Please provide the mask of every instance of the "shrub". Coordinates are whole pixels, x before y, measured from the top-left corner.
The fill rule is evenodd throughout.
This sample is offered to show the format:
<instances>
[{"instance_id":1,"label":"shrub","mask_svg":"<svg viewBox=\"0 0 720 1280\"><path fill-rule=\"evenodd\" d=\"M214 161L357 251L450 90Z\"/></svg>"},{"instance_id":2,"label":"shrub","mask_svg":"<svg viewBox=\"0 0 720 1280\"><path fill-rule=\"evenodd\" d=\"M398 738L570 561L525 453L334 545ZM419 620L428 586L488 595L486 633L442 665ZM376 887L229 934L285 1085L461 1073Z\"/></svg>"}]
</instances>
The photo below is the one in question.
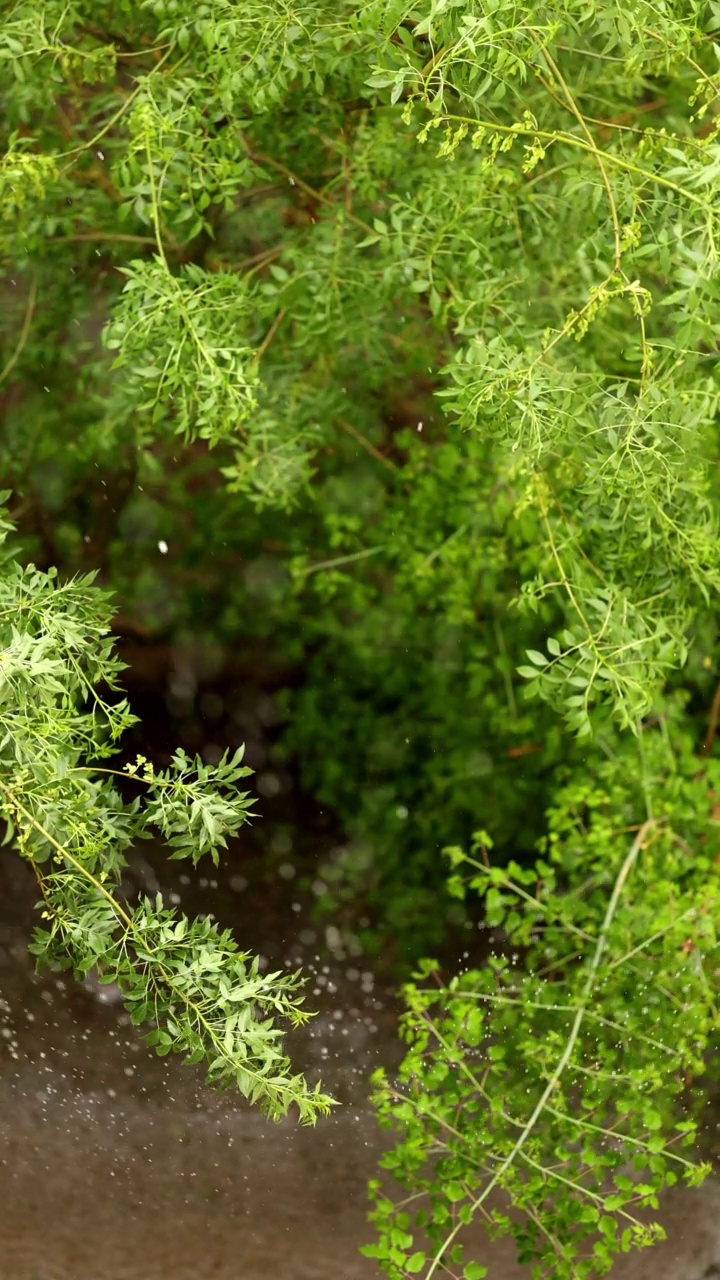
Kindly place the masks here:
<instances>
[{"instance_id":1,"label":"shrub","mask_svg":"<svg viewBox=\"0 0 720 1280\"><path fill-rule=\"evenodd\" d=\"M146 963L102 887L128 843L150 822L195 850L243 821L239 759L211 769L181 758L161 780L141 761L148 805L124 805L95 766L129 717L123 706L90 711L100 682L118 678L105 635L110 613L82 574L98 568L127 612L151 631L181 629L203 612L219 637L254 636L303 676L288 693L287 743L307 787L343 820L349 846L325 876L332 902L369 901L379 933L417 955L438 942L469 884L503 943L489 965L427 988L431 966L407 989L409 1053L398 1082L377 1081L379 1115L402 1132L389 1163L418 1214L376 1189L377 1255L390 1276L484 1273L462 1255L462 1228L502 1192L522 1214L490 1208L491 1229L512 1231L539 1275L603 1272L616 1251L651 1238L633 1219L679 1171L699 1176L676 1148L693 1131L686 1092L700 1072L713 1028L716 774L712 753L719 699L704 742L696 720L716 681L718 200L717 7L712 4L507 5L490 0L301 0L122 0L122 4L16 0L0 33L5 109L1 239L5 263L3 476L13 491L21 557L45 568L4 568L8 607L27 593L28 619L7 634L11 712L53 742L52 766L8 754L5 807L26 857L55 850L48 905L52 943L121 975L131 1000ZM257 1006L260 980L223 935L211 941L148 905L132 924L172 954L209 947ZM194 1053L210 1048L193 1017L176 1026L177 1000L156 1032ZM227 990L195 975L205 1017L227 1018ZM235 1021L234 1062L209 1067L254 1092L237 1059L250 1031ZM262 996L293 1019L295 987L272 980ZM324 1103L286 1075L276 1066L306 1118ZM282 1111L274 1080L263 1072L258 1096ZM449 886L439 850L449 845L455 868Z\"/></svg>"}]
</instances>

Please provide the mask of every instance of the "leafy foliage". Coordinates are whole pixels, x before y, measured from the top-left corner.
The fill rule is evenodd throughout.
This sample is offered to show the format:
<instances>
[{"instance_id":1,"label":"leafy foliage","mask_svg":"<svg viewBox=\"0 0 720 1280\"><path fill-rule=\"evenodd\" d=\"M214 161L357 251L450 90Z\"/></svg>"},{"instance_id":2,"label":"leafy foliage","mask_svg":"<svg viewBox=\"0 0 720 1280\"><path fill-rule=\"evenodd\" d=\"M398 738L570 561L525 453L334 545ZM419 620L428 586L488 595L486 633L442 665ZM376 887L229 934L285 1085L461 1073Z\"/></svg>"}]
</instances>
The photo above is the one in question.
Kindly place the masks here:
<instances>
[{"instance_id":1,"label":"leafy foliage","mask_svg":"<svg viewBox=\"0 0 720 1280\"><path fill-rule=\"evenodd\" d=\"M21 855L30 863L38 880L47 927L38 930L31 948L40 960L54 960L83 977L94 969L102 982L118 982L134 1023L153 1025L145 1037L158 1053L181 1052L189 1062L207 1061L209 1083L235 1087L276 1119L296 1104L301 1120L311 1121L329 1109L330 1099L289 1072L289 1062L280 1049L277 1016L296 1026L307 1018L299 999L300 975L259 974L258 961L239 951L230 934L207 920L196 921L147 899L134 906L122 900L118 891L128 845L157 831L177 857L214 857L246 820L250 801L236 784L251 772L242 763L242 749L213 768L178 751L171 770L157 773L142 756L126 772L143 786L144 796L127 804L117 787L115 771L97 762L110 758L121 733L133 720L125 700L107 701L97 688L116 689L120 670L109 635L110 604L86 577L58 584L56 575L18 566L6 557L0 577L0 641L2 645L2 741L0 745L0 810Z\"/></svg>"},{"instance_id":2,"label":"leafy foliage","mask_svg":"<svg viewBox=\"0 0 720 1280\"><path fill-rule=\"evenodd\" d=\"M463 1228L488 1207L492 1229L514 1233L522 1255L560 1276L606 1271L616 1250L651 1238L631 1218L687 1165L676 1141L713 1032L717 706L702 749L696 719L718 675L717 303L720 176L717 5L450 0L250 0L14 1L0 32L0 78L4 100L1 237L4 267L2 471L13 490L24 558L62 568L60 579L6 562L2 589L25 609L7 631L8 764L4 808L48 895L52 949L118 977L140 1019L155 1005L142 991L157 984L158 1045L207 1055L211 1071L280 1113L292 1095L306 1116L326 1105L290 1076L259 1009L299 1018L294 981L262 980L224 935L106 896L126 846L152 824L180 857L212 853L248 812L237 758L211 770L182 756L162 775L137 765L146 801L128 806L98 767L129 720L128 707L98 700L118 676L89 568L102 569L128 612L150 631L178 631L205 615L221 640L251 637L304 677L287 695L286 751L294 753L306 786L344 821L348 841L323 870L327 906L364 901L404 955L434 945L477 897L503 945L487 964L427 990L431 967L407 990L409 1054L398 1083L378 1080L378 1111L401 1135L387 1166L424 1205L419 1218L377 1190L375 1254L390 1275L483 1275L482 1262L463 1259ZM493 835L468 855L456 851L447 893L440 848L467 849L479 824ZM204 976L182 969L189 955L209 958Z\"/></svg>"},{"instance_id":3,"label":"leafy foliage","mask_svg":"<svg viewBox=\"0 0 720 1280\"><path fill-rule=\"evenodd\" d=\"M395 1207L378 1180L373 1187L380 1243L367 1249L393 1278L421 1272L480 1277L487 1270L464 1260L468 1226L481 1215L493 1236L513 1234L521 1261L534 1261L534 1276L573 1277L605 1273L617 1253L662 1238L662 1229L636 1212L658 1207L658 1192L682 1179L694 1186L709 1169L681 1153L695 1135L696 1122L682 1113L691 1078L704 1072L704 1056L716 1026L717 838L703 833L708 777L698 777L691 752L675 763L660 734L650 732L645 740L646 764L655 782L631 777L625 752L606 762L594 782L573 775L558 793L541 856L534 866L493 864L489 836L479 833L470 854L450 848L453 892L477 891L484 900L487 923L504 941L484 968L465 971L445 984L431 961L407 989L403 1033L410 1046L396 1082L376 1074L376 1101L381 1122L399 1131L398 1144L382 1163L412 1195ZM653 816L632 822L645 809Z\"/></svg>"}]
</instances>

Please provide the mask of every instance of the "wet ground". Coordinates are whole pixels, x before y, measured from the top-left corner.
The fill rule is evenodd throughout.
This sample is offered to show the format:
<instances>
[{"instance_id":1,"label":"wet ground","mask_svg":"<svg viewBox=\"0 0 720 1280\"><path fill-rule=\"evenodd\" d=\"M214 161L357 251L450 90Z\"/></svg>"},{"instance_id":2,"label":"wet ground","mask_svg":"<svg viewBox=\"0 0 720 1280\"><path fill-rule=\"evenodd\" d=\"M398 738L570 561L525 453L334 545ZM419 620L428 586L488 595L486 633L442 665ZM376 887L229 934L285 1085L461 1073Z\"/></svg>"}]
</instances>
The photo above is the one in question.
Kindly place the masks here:
<instances>
[{"instance_id":1,"label":"wet ground","mask_svg":"<svg viewBox=\"0 0 720 1280\"><path fill-rule=\"evenodd\" d=\"M33 888L20 861L3 854L0 881L0 1278L6 1280L245 1280L373 1277L375 1269L356 1252L369 1235L365 1223L365 1188L381 1146L366 1103L367 1078L375 1064L395 1058L393 1007L359 956L350 956L330 933L335 952L317 949L325 940L293 911L293 894L281 894L263 920L261 897L236 873L230 893L237 932L255 949L263 936L268 962L304 966L311 974L307 1002L320 1011L310 1028L294 1035L293 1059L342 1101L337 1114L314 1129L302 1129L290 1120L274 1126L231 1094L214 1095L204 1088L200 1073L175 1060L158 1059L147 1051L108 988L78 987L66 975L35 974L25 949L32 916ZM215 896L211 883L204 882L207 901Z\"/></svg>"},{"instance_id":2,"label":"wet ground","mask_svg":"<svg viewBox=\"0 0 720 1280\"><path fill-rule=\"evenodd\" d=\"M0 849L0 1280L378 1280L374 1264L357 1253L368 1238L365 1189L383 1145L366 1099L368 1075L380 1063L391 1067L400 1055L395 1035L396 1008L390 980L379 978L354 938L312 919L312 890L301 891L291 837L282 823L275 828L275 855L259 859L257 846L238 842L218 872L199 870L191 879L153 847L134 857L128 889L160 890L190 913L213 912L234 929L241 945L261 954L274 966L303 967L310 977L306 999L319 1016L291 1042L294 1061L341 1100L337 1113L313 1129L300 1129L291 1120L273 1126L231 1094L213 1095L204 1088L200 1074L174 1059L157 1059L144 1047L109 988L78 987L67 975L35 974L26 948L34 917L35 887L28 870L8 848ZM620 1260L612 1275L619 1280L709 1280L720 1275L720 1183L710 1182L700 1189L669 1195L660 1215L670 1237L664 1246ZM529 1269L517 1267L507 1241L487 1247L481 1259L490 1266L489 1280L529 1280ZM270 796L287 784L263 760L264 745L256 733L254 751L260 792ZM216 726L219 749L229 743ZM242 727L252 740L253 722Z\"/></svg>"},{"instance_id":3,"label":"wet ground","mask_svg":"<svg viewBox=\"0 0 720 1280\"><path fill-rule=\"evenodd\" d=\"M365 1219L365 1186L383 1146L365 1098L368 1071L380 1061L390 1065L397 1058L392 994L378 985L361 957L348 955L330 934L335 951L326 956L317 949L317 930L304 923L291 894L279 895L267 920L255 892L235 873L235 928L273 945L272 963L301 961L314 972L308 995L320 1014L294 1045L297 1062L323 1081L343 1102L336 1115L312 1129L300 1129L291 1121L274 1126L230 1095L210 1095L196 1073L175 1060L153 1058L143 1046L108 989L79 988L64 976L34 974L25 950L34 892L20 862L3 853L0 885L0 1280L375 1280L376 1268L357 1251L368 1235ZM623 1280L705 1280L720 1275L720 1185L711 1183L698 1191L680 1192L666 1201L662 1215L670 1238L664 1246L620 1262L613 1274ZM517 1267L506 1243L488 1248L491 1280L527 1280L530 1271ZM155 879L157 859L136 868L137 879ZM214 894L208 882L187 895Z\"/></svg>"}]
</instances>

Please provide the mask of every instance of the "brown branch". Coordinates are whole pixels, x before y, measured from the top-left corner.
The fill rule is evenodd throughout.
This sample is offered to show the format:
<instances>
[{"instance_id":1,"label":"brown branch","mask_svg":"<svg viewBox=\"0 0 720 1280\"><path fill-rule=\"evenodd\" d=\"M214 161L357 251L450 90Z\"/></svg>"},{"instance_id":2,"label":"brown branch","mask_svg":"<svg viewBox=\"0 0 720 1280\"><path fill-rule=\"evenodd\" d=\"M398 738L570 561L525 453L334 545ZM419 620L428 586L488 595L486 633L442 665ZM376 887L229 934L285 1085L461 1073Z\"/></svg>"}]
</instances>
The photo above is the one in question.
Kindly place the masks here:
<instances>
[{"instance_id":1,"label":"brown branch","mask_svg":"<svg viewBox=\"0 0 720 1280\"><path fill-rule=\"evenodd\" d=\"M307 183L283 163L264 153L253 151L241 133L240 135L242 144L249 159L260 165L265 165L284 175L290 184L303 191L315 201L326 206L335 206L337 201ZM347 213L348 219L367 233L374 234L374 228L369 224L352 213Z\"/></svg>"},{"instance_id":2,"label":"brown branch","mask_svg":"<svg viewBox=\"0 0 720 1280\"><path fill-rule=\"evenodd\" d=\"M115 233L111 231L93 231L88 232L49 237L47 242L64 243L71 243L89 241L114 242L155 245L154 237L143 236L139 235Z\"/></svg>"},{"instance_id":3,"label":"brown branch","mask_svg":"<svg viewBox=\"0 0 720 1280\"><path fill-rule=\"evenodd\" d=\"M341 419L338 424L342 429L350 435L372 456L378 461L393 471L397 473L400 469L392 460L388 458L354 427L349 423Z\"/></svg>"},{"instance_id":4,"label":"brown branch","mask_svg":"<svg viewBox=\"0 0 720 1280\"><path fill-rule=\"evenodd\" d=\"M286 309L282 308L275 317L265 337L260 345L256 350L253 358L254 362L259 363L259 362L271 344L286 314Z\"/></svg>"}]
</instances>

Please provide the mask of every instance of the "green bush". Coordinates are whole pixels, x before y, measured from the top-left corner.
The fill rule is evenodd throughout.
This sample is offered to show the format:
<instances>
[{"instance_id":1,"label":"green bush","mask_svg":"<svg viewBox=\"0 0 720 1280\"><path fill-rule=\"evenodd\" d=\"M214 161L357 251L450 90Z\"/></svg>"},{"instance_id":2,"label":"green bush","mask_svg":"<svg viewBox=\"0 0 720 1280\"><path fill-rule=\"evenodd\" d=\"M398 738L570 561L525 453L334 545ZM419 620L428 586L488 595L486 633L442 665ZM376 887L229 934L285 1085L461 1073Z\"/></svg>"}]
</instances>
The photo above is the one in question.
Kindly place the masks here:
<instances>
[{"instance_id":1,"label":"green bush","mask_svg":"<svg viewBox=\"0 0 720 1280\"><path fill-rule=\"evenodd\" d=\"M261 979L229 939L143 903L128 916L112 895L124 848L150 824L193 857L235 831L247 812L239 759L212 768L179 756L170 774L137 766L146 805L122 802L102 764L130 715L105 692L119 681L107 634L112 611L86 576L96 570L126 619L153 635L178 634L202 622L219 642L258 644L289 672L284 743L308 791L337 814L348 840L323 872L329 909L371 911L375 943L417 957L438 945L458 911L482 909L502 944L487 966L444 981L427 962L407 991L408 1055L397 1081L376 1080L379 1117L400 1132L387 1166L404 1190L375 1186L376 1255L390 1276L482 1276L482 1262L463 1258L463 1227L486 1214L490 1231L511 1231L539 1275L582 1276L607 1270L614 1253L654 1237L634 1216L679 1174L694 1180L704 1171L676 1149L693 1138L700 1077L714 1031L718 778L712 751L720 699L702 724L718 675L717 317L720 172L716 4L508 4L495 0L301 0L94 0L18 0L2 17L3 156L0 169L2 471L16 528L4 566L2 803L19 851L36 865L50 920L42 947L118 978L139 1021L152 1011L148 984L162 995L155 1043L209 1058L210 1071L282 1114L294 1100L307 1120L329 1103L291 1075L262 1009L299 1018L295 980Z\"/></svg>"}]
</instances>

